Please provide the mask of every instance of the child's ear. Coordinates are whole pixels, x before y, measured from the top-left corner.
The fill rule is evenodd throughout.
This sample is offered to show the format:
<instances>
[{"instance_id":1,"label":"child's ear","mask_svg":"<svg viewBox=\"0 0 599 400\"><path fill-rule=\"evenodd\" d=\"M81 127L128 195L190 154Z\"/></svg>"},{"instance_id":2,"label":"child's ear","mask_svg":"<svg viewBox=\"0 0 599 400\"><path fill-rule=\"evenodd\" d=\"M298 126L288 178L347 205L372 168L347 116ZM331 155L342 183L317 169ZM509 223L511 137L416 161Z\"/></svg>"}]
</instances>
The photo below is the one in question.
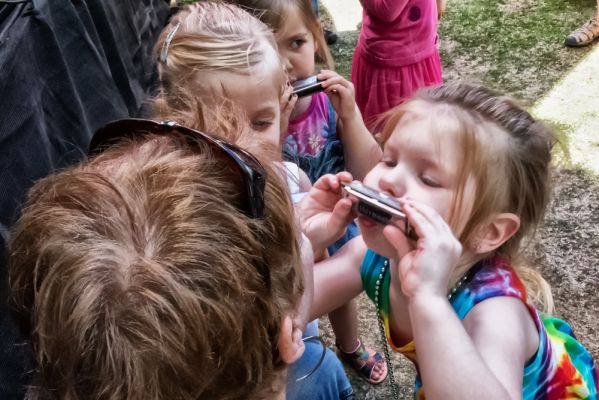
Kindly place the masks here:
<instances>
[{"instance_id":1,"label":"child's ear","mask_svg":"<svg viewBox=\"0 0 599 400\"><path fill-rule=\"evenodd\" d=\"M516 215L512 213L501 213L496 215L486 225L481 231L473 246L473 251L478 254L483 254L491 252L498 248L515 234L518 230L520 226L520 218Z\"/></svg>"},{"instance_id":2,"label":"child's ear","mask_svg":"<svg viewBox=\"0 0 599 400\"><path fill-rule=\"evenodd\" d=\"M279 353L283 361L288 364L292 364L300 358L304 351L305 347L302 338L302 332L299 328L294 326L291 316L285 315L282 320L278 343L278 347Z\"/></svg>"}]
</instances>

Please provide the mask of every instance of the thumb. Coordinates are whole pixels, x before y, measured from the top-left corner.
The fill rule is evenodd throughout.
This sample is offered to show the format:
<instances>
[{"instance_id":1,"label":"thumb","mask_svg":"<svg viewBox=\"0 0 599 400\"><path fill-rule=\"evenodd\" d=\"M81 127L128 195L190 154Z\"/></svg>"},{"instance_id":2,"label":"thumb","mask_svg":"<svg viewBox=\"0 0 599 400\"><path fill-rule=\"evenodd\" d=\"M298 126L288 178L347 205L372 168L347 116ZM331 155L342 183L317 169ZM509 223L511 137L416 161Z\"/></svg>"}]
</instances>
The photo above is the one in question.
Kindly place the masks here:
<instances>
[{"instance_id":1,"label":"thumb","mask_svg":"<svg viewBox=\"0 0 599 400\"><path fill-rule=\"evenodd\" d=\"M383 230L383 235L387 240L397 251L400 258L401 258L413 250L414 246L410 242L405 235L397 226L391 225L387 225Z\"/></svg>"},{"instance_id":2,"label":"thumb","mask_svg":"<svg viewBox=\"0 0 599 400\"><path fill-rule=\"evenodd\" d=\"M340 231L344 231L347 225L353 220L352 212L352 201L347 198L341 198L335 205L331 214L329 221L328 228L336 232Z\"/></svg>"}]
</instances>

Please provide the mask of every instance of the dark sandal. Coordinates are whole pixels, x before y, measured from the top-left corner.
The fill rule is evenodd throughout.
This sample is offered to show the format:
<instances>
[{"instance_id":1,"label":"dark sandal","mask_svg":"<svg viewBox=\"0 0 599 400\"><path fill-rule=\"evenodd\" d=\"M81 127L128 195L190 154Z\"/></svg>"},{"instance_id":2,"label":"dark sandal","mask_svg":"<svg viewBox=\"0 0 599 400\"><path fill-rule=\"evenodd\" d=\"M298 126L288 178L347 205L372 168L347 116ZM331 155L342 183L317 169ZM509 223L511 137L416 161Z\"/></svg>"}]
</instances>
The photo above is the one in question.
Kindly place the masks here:
<instances>
[{"instance_id":1,"label":"dark sandal","mask_svg":"<svg viewBox=\"0 0 599 400\"><path fill-rule=\"evenodd\" d=\"M362 377L372 384L375 385L382 383L387 377L388 370L386 367L384 374L377 380L372 379L371 376L375 366L379 364L386 366L386 362L380 353L371 350L370 352L366 349L362 342L359 339L359 346L353 353L347 353L343 351L339 344L336 344L338 356L354 368L358 373Z\"/></svg>"}]
</instances>

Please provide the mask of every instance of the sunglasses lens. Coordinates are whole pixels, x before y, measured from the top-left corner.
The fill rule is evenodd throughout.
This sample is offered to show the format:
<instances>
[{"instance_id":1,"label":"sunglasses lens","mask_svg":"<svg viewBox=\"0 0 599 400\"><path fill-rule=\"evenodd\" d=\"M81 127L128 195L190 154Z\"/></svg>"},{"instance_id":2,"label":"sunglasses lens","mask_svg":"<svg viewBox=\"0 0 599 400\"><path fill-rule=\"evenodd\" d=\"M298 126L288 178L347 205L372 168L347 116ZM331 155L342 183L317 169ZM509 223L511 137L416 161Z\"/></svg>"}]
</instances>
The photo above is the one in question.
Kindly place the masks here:
<instances>
[{"instance_id":1,"label":"sunglasses lens","mask_svg":"<svg viewBox=\"0 0 599 400\"><path fill-rule=\"evenodd\" d=\"M254 218L262 218L264 209L265 171L260 162L252 155L246 151L232 144L220 142L224 149L237 163L241 169L244 176L248 201L246 210L246 214Z\"/></svg>"}]
</instances>

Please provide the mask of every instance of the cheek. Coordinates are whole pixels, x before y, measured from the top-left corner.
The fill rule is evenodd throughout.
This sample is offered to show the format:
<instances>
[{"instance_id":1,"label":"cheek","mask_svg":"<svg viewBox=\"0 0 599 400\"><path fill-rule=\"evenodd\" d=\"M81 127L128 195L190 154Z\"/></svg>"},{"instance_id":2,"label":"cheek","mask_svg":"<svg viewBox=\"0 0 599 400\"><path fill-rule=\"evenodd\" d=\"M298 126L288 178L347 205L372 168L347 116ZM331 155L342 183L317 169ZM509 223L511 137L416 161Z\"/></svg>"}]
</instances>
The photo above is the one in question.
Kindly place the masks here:
<instances>
[{"instance_id":1,"label":"cheek","mask_svg":"<svg viewBox=\"0 0 599 400\"><path fill-rule=\"evenodd\" d=\"M263 132L267 141L278 148L281 146L282 134L280 125L281 123L280 118L276 117L272 122L272 124L269 129L265 132Z\"/></svg>"},{"instance_id":2,"label":"cheek","mask_svg":"<svg viewBox=\"0 0 599 400\"><path fill-rule=\"evenodd\" d=\"M374 167L371 171L367 173L363 180L363 183L368 186L375 188L378 188L378 184L380 176L381 175L377 167Z\"/></svg>"}]
</instances>

